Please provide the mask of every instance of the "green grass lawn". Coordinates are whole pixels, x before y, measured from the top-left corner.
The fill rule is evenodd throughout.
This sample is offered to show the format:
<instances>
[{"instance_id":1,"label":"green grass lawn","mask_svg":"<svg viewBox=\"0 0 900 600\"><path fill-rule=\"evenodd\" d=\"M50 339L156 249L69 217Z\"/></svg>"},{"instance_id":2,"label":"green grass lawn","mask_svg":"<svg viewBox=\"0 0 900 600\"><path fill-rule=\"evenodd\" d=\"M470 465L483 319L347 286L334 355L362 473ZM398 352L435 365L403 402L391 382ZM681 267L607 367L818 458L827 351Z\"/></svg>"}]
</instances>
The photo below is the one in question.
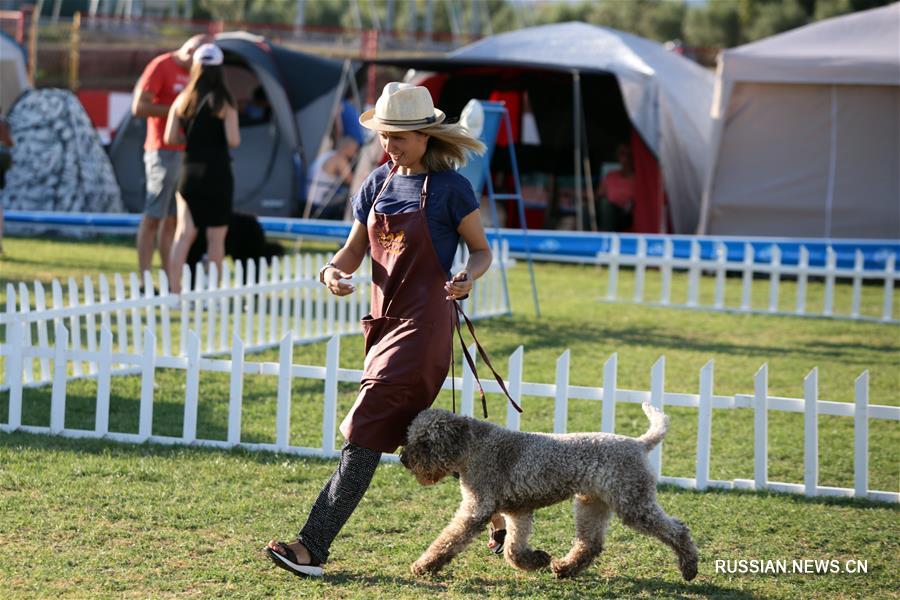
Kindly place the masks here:
<instances>
[{"instance_id":1,"label":"green grass lawn","mask_svg":"<svg viewBox=\"0 0 900 600\"><path fill-rule=\"evenodd\" d=\"M17 433L0 436L0 597L166 597L170 596L379 598L458 597L875 597L897 597L898 507L860 501L809 499L783 495L729 492L694 493L663 487L659 495L664 508L690 525L701 551L700 575L692 584L682 584L669 549L614 522L605 553L578 579L559 583L549 572L521 574L486 552L482 538L434 580L415 580L407 568L452 515L460 496L454 480L423 489L397 464L383 465L360 508L336 543L324 581L302 581L272 567L256 552L269 537L293 537L334 462L274 455L69 440ZM694 311L605 303L606 272L589 266L539 264L536 268L543 316L535 319L524 263L509 273L514 316L479 322L477 331L503 374L507 356L523 344L525 381L553 383L557 356L571 349L571 385L601 386L603 361L618 352L618 387L649 390L651 364L666 355L666 391L697 393L701 367L714 359L716 394L752 393L754 372L767 362L771 395L802 397L803 376L818 366L820 399L852 402L854 380L864 369L870 372L870 403L900 406L900 327L885 324ZM83 241L6 238L0 262L0 302L5 302L5 283L131 271L135 262L132 239L119 238ZM711 478L753 478L752 412L745 410L716 410L713 417ZM786 575L716 574L715 559L806 559L868 560L869 574ZM853 443L851 418L819 417L820 485L853 486ZM803 415L770 412L770 480L803 482ZM900 430L896 422L870 421L870 488L897 492L900 473ZM274 442L275 378L257 376L245 381L243 441ZM663 450L664 475L694 476L696 410L669 408L672 424ZM291 444L321 446L321 382L297 380L293 384ZM157 372L154 434L180 435L183 411L184 371ZM224 440L227 429L228 376L202 375L198 436ZM556 555L565 552L572 537L571 504L565 503L538 512L534 543ZM113 381L110 429L136 432L139 378L124 377ZM78 381L68 385L66 427L92 427L94 382ZM553 400L525 397L522 429L552 431ZM601 403L573 400L569 409L569 430L599 430ZM25 393L23 419L26 424L48 424L50 390L32 388ZM617 431L634 436L646 430L646 420L636 404L617 407ZM360 337L342 339L341 367L361 368L363 351ZM324 364L324 343L295 347L294 363ZM863 313L879 314L883 290L874 286L863 288ZM501 397L489 395L490 420L502 423L505 412ZM768 281L754 285L754 307L768 306ZM339 419L354 399L354 385L341 385ZM673 299L686 296L686 275L673 276ZM620 272L620 297L630 297L631 273ZM8 394L0 394L0 422L6 421ZM659 294L656 280L649 273L645 294ZM274 350L247 360L276 360ZM822 295L822 284L810 282L810 295ZM437 405L449 407L449 394L442 394ZM793 299L789 283L781 298Z\"/></svg>"}]
</instances>

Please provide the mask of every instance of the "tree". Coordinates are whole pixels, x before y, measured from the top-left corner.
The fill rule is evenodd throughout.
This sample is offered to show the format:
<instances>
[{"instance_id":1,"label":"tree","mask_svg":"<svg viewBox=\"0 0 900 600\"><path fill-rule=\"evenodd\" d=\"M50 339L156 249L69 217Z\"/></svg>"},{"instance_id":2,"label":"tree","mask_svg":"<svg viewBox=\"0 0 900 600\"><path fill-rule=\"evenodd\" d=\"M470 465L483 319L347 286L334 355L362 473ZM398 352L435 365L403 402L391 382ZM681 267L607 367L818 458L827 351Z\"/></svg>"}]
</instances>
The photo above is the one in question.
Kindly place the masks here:
<instances>
[{"instance_id":1,"label":"tree","mask_svg":"<svg viewBox=\"0 0 900 600\"><path fill-rule=\"evenodd\" d=\"M732 2L712 1L706 5L694 7L687 11L684 26L684 32L685 40L688 45L699 47L731 47L741 43L741 22L737 4Z\"/></svg>"},{"instance_id":2,"label":"tree","mask_svg":"<svg viewBox=\"0 0 900 600\"><path fill-rule=\"evenodd\" d=\"M744 37L749 41L765 38L803 25L808 22L808 17L797 0L787 0L783 2L759 5L754 21L748 26L744 25Z\"/></svg>"}]
</instances>

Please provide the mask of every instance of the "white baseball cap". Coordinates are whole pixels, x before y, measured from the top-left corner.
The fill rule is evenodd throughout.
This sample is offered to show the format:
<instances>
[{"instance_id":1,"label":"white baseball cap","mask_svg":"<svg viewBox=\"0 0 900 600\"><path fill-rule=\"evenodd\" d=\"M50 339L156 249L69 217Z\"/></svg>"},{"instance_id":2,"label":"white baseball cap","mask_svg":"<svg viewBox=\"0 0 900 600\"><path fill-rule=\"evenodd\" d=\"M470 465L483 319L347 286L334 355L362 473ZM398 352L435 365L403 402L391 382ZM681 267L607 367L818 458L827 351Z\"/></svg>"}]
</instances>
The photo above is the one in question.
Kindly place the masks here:
<instances>
[{"instance_id":1,"label":"white baseball cap","mask_svg":"<svg viewBox=\"0 0 900 600\"><path fill-rule=\"evenodd\" d=\"M206 66L214 66L223 65L224 57L222 50L217 45L210 43L199 46L193 55L193 62L196 64L200 64Z\"/></svg>"}]
</instances>

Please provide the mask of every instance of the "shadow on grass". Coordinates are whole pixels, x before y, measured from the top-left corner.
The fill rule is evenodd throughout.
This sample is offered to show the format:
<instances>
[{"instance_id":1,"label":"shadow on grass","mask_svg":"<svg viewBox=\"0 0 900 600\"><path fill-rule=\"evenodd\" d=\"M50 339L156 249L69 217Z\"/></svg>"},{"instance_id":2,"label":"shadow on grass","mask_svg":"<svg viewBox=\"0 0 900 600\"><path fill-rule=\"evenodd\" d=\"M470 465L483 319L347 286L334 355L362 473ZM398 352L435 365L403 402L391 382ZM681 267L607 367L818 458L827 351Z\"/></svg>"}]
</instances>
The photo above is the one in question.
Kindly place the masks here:
<instances>
[{"instance_id":1,"label":"shadow on grass","mask_svg":"<svg viewBox=\"0 0 900 600\"><path fill-rule=\"evenodd\" d=\"M281 464L287 459L301 460L324 464L336 464L336 459L292 455L250 450L239 448L227 450L186 445L175 445L148 443L136 444L100 439L73 439L41 434L17 432L9 433L0 433L0 447L24 447L49 450L57 452L145 456L169 457L191 452L201 455L217 455L236 460L249 460L262 465ZM711 488L704 491L687 489L665 484L658 484L658 491L678 495L686 494L701 495L707 499L717 495L725 498L776 499L800 505L830 505L857 508L889 508L900 511L899 505L849 497L808 497L789 493L735 489L730 490Z\"/></svg>"},{"instance_id":2,"label":"shadow on grass","mask_svg":"<svg viewBox=\"0 0 900 600\"><path fill-rule=\"evenodd\" d=\"M489 579L481 577L468 577L458 582L452 575L439 575L427 580L391 575L360 575L338 572L328 572L325 577L326 583L372 586L398 586L415 589L420 592L447 592L451 586L466 596L515 598L546 594L558 597L591 598L652 597L680 598L717 597L746 600L764 597L734 588L703 582L674 582L656 578L615 577L611 579L587 572L572 580L559 581L546 570L515 577L511 573L509 578L499 579Z\"/></svg>"}]
</instances>

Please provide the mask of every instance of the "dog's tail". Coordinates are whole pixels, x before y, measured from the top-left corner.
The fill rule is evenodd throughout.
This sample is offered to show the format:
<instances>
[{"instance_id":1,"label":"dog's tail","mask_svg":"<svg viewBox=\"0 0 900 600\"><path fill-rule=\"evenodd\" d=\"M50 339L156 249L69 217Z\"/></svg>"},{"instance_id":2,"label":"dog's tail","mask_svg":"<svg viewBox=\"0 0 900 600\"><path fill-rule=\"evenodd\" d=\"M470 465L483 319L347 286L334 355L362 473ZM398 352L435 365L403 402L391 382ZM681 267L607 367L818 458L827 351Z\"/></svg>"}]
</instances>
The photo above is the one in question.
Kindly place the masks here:
<instances>
[{"instance_id":1,"label":"dog's tail","mask_svg":"<svg viewBox=\"0 0 900 600\"><path fill-rule=\"evenodd\" d=\"M668 428L669 420L665 414L655 407L648 403L643 403L642 407L646 415L650 421L650 426L646 433L637 438L645 447L647 451L651 450L661 442L665 436Z\"/></svg>"}]
</instances>

